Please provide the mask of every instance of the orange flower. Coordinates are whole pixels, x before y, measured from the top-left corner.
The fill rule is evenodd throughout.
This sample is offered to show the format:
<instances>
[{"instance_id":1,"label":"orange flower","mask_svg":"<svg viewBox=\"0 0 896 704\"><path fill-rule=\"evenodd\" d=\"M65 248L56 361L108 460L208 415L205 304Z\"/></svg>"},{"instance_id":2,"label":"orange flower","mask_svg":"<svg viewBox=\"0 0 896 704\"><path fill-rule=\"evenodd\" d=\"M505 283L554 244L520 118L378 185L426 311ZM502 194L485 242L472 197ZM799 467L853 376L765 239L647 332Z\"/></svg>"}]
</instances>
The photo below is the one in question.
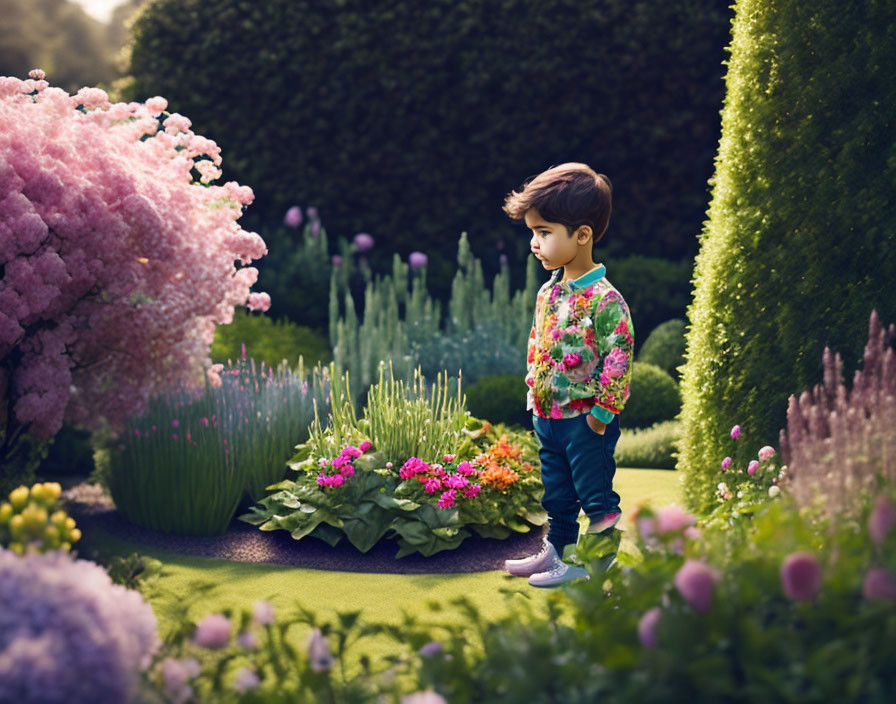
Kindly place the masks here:
<instances>
[{"instance_id":1,"label":"orange flower","mask_svg":"<svg viewBox=\"0 0 896 704\"><path fill-rule=\"evenodd\" d=\"M488 451L491 456L498 459L503 458L509 458L515 460L519 460L520 456L520 446L509 443L505 432L501 437Z\"/></svg>"},{"instance_id":2,"label":"orange flower","mask_svg":"<svg viewBox=\"0 0 896 704\"><path fill-rule=\"evenodd\" d=\"M500 466L491 466L480 473L479 480L481 484L491 485L501 490L508 488L519 479L519 475L514 471L506 467Z\"/></svg>"}]
</instances>

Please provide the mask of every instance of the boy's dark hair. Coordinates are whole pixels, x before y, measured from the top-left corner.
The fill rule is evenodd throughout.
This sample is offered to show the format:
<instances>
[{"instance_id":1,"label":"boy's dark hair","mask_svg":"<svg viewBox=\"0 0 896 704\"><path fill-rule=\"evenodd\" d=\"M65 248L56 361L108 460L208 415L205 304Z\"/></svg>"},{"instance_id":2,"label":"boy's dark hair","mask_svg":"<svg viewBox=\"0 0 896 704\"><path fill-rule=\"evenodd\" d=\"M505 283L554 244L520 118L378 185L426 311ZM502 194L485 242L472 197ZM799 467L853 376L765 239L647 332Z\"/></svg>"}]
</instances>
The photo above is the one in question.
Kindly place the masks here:
<instances>
[{"instance_id":1,"label":"boy's dark hair","mask_svg":"<svg viewBox=\"0 0 896 704\"><path fill-rule=\"evenodd\" d=\"M593 245L600 240L607 229L612 208L612 185L608 176L596 172L585 163L568 162L553 167L525 181L520 192L513 191L506 197L503 209L511 219L522 220L529 209L534 207L545 221L562 223L566 226L569 236L581 225L589 225L593 230Z\"/></svg>"}]
</instances>

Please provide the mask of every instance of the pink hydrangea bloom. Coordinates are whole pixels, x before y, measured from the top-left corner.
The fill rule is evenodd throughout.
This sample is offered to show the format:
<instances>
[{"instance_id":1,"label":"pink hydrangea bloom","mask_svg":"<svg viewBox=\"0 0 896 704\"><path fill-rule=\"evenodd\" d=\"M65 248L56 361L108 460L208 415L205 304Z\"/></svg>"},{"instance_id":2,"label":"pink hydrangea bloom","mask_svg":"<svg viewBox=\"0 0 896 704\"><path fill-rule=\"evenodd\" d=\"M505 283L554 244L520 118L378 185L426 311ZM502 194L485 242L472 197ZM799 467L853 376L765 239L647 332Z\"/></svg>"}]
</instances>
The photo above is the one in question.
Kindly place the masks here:
<instances>
[{"instance_id":1,"label":"pink hydrangea bloom","mask_svg":"<svg viewBox=\"0 0 896 704\"><path fill-rule=\"evenodd\" d=\"M702 562L692 559L688 559L677 572L674 578L674 584L686 601L699 612L706 613L711 607L713 599L715 584L722 577L719 572Z\"/></svg>"},{"instance_id":2,"label":"pink hydrangea bloom","mask_svg":"<svg viewBox=\"0 0 896 704\"><path fill-rule=\"evenodd\" d=\"M656 529L659 534L663 534L682 530L687 527L693 525L696 521L695 517L677 505L671 504L660 508L657 512L656 521Z\"/></svg>"},{"instance_id":3,"label":"pink hydrangea bloom","mask_svg":"<svg viewBox=\"0 0 896 704\"><path fill-rule=\"evenodd\" d=\"M761 461L766 461L775 455L775 451L773 447L769 446L764 446L758 451L758 456Z\"/></svg>"},{"instance_id":4,"label":"pink hydrangea bloom","mask_svg":"<svg viewBox=\"0 0 896 704\"><path fill-rule=\"evenodd\" d=\"M455 500L456 494L456 490L450 490L443 492L439 500L438 505L441 508L448 508L455 504Z\"/></svg>"},{"instance_id":5,"label":"pink hydrangea bloom","mask_svg":"<svg viewBox=\"0 0 896 704\"><path fill-rule=\"evenodd\" d=\"M756 460L752 460L749 464L746 472L750 475L754 475L759 467L759 462Z\"/></svg>"},{"instance_id":6,"label":"pink hydrangea bloom","mask_svg":"<svg viewBox=\"0 0 896 704\"><path fill-rule=\"evenodd\" d=\"M481 486L477 484L472 484L463 491L465 497L472 498L476 497L481 491Z\"/></svg>"},{"instance_id":7,"label":"pink hydrangea bloom","mask_svg":"<svg viewBox=\"0 0 896 704\"><path fill-rule=\"evenodd\" d=\"M794 601L807 601L813 599L819 591L821 583L821 567L815 555L807 551L799 551L788 555L782 563L780 573L782 587L786 595Z\"/></svg>"}]
</instances>

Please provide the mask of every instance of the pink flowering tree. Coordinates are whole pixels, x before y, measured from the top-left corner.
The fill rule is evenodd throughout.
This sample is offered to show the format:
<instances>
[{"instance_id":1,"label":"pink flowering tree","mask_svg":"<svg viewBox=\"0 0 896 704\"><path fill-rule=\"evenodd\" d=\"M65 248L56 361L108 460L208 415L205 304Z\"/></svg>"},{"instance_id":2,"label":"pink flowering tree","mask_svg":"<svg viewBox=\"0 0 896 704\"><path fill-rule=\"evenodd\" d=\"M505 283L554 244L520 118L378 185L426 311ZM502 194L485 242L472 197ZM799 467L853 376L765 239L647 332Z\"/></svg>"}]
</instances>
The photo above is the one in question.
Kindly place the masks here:
<instances>
[{"instance_id":1,"label":"pink flowering tree","mask_svg":"<svg viewBox=\"0 0 896 704\"><path fill-rule=\"evenodd\" d=\"M117 435L126 416L144 410L150 397L164 385L199 390L207 372L213 385L220 381L208 355L216 324L230 324L235 304L264 312L271 303L267 293L249 293L258 275L255 267L235 268L235 259L245 265L268 252L260 235L242 230L237 221L254 196L250 188L232 182L212 185L221 175L221 153L215 142L193 132L186 116L165 113L168 101L158 96L141 103L111 103L105 91L85 87L73 95L48 84L38 69L26 80L0 76L0 397L1 465L14 451L23 434L47 442L66 421Z\"/></svg>"}]
</instances>

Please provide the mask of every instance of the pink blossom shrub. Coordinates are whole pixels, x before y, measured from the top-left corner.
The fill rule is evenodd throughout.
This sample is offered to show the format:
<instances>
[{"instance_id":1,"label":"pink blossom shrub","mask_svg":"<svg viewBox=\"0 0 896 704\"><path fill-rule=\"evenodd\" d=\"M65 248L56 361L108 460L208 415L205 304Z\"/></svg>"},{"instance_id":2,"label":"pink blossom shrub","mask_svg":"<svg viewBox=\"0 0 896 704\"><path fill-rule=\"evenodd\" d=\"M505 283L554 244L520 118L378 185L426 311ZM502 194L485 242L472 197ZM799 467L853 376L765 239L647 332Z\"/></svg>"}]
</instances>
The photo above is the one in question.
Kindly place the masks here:
<instances>
[{"instance_id":1,"label":"pink blossom shrub","mask_svg":"<svg viewBox=\"0 0 896 704\"><path fill-rule=\"evenodd\" d=\"M856 516L867 495L876 493L884 485L892 486L896 480L896 454L892 449L896 442L896 359L892 345L896 332L896 324L883 328L876 311L871 312L869 326L869 338L864 351L863 369L855 371L851 392L841 383L842 365L839 353L834 356L826 346L823 355L824 383L789 399L786 430L780 432L781 452L789 474L786 482L796 503L801 506L818 506L831 518Z\"/></svg>"},{"instance_id":2,"label":"pink blossom shrub","mask_svg":"<svg viewBox=\"0 0 896 704\"><path fill-rule=\"evenodd\" d=\"M75 96L48 84L39 70L26 80L0 76L0 297L0 400L9 405L5 438L24 431L43 441L52 437L66 420L94 430L106 427L120 433L123 417L145 410L150 394L164 384L199 390L204 369L212 367L209 352L216 325L231 322L234 304L265 311L271 303L268 294L248 292L258 275L256 267L234 268L236 258L244 265L268 253L262 238L242 229L236 221L253 198L251 189L233 182L211 185L221 174L221 153L215 142L191 131L188 117L163 113L168 103L159 96L142 103L111 103L103 90L83 87Z\"/></svg>"}]
</instances>

